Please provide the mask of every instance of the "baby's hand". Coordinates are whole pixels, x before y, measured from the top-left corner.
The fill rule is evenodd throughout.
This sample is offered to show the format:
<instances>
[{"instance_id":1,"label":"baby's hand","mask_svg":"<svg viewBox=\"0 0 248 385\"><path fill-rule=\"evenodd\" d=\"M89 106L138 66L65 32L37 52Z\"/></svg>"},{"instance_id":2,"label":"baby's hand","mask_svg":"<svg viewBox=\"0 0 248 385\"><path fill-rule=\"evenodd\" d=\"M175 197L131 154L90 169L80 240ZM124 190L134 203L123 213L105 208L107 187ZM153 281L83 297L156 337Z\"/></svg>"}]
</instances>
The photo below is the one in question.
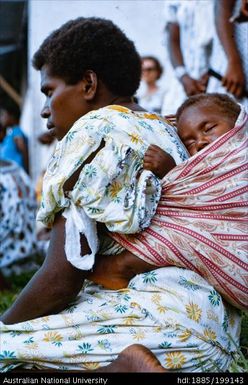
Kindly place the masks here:
<instances>
[{"instance_id":1,"label":"baby's hand","mask_svg":"<svg viewBox=\"0 0 248 385\"><path fill-rule=\"evenodd\" d=\"M168 172L176 166L176 164L173 158L159 147L155 145L150 145L147 150L144 156L144 161L143 165L144 169L152 171L156 176L162 179Z\"/></svg>"}]
</instances>

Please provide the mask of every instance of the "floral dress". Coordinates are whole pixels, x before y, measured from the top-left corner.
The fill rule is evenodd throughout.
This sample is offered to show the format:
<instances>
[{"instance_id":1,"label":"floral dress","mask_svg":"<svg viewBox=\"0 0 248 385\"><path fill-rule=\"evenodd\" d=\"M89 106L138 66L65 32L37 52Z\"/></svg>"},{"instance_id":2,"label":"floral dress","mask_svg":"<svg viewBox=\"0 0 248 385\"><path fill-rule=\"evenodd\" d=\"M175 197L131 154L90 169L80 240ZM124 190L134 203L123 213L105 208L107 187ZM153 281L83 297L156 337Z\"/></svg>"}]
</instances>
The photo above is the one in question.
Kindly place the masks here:
<instances>
[{"instance_id":1,"label":"floral dress","mask_svg":"<svg viewBox=\"0 0 248 385\"><path fill-rule=\"evenodd\" d=\"M84 281L84 286L73 304L60 313L10 325L5 325L0 322L0 371L7 371L17 367L45 369L50 368L61 370L88 370L101 368L115 360L119 353L128 346L135 343L143 344L155 354L165 368L171 371L212 371L225 371L231 362L239 342L240 321L239 312L230 305L226 305L211 285L195 272L177 267L164 267L138 276L131 280L127 288L119 290L107 290L88 281ZM87 130L80 142L92 143L92 136L97 137L93 128L98 127L96 132L100 132L98 140L115 141L112 153L117 155L121 148L123 142L127 149L136 150L136 154L142 154L150 143L158 143L173 156L178 164L186 158L187 154L174 131L162 120L155 115L143 113L133 113L129 110L118 106L111 106L89 114L85 123ZM83 123L80 119L59 144L48 169L46 188L39 217L47 224L52 223L55 212L62 208L78 210L77 202L86 202L85 211L87 218L97 220L105 212L89 209L99 203L93 199L100 190L97 175L98 171L105 170L103 161L87 165L82 169L78 182L68 198L63 193L62 187L65 179L75 171L77 162L82 163L86 153L80 155L76 152L78 140L70 147L70 137L84 134L78 129ZM118 197L130 197L122 183L120 190L111 190L114 184L109 185L109 179L105 178L106 185L102 184L103 198L107 196L110 204L114 201L118 208ZM114 216L111 224L121 226ZM67 220L73 220L73 216L67 212ZM120 205L120 210L112 210L118 214L124 206ZM60 183L54 184L52 176ZM76 233L70 232L74 241ZM71 157L62 157L69 152ZM104 161L108 162L109 151ZM99 121L103 122L101 126L99 131ZM91 171L94 165L96 173ZM118 175L112 181L118 181ZM139 158L136 163L141 166ZM93 198L86 201L87 196ZM116 159L111 155L111 161ZM124 160L131 158L124 156ZM147 138L144 143L143 136ZM123 153L128 155L131 151ZM166 141L161 140L166 136ZM135 160L130 165L134 166Z\"/></svg>"},{"instance_id":2,"label":"floral dress","mask_svg":"<svg viewBox=\"0 0 248 385\"><path fill-rule=\"evenodd\" d=\"M35 227L35 219L37 206L35 198L34 188L29 177L16 163L10 162L5 162L0 164L0 268L5 274L9 274L14 271L18 272L22 270L22 264L27 269L26 261L30 267L34 263L30 261L39 251L39 246L37 242Z\"/></svg>"},{"instance_id":3,"label":"floral dress","mask_svg":"<svg viewBox=\"0 0 248 385\"><path fill-rule=\"evenodd\" d=\"M150 144L158 144L175 159L177 164L188 158L188 154L184 146L181 142L174 128L164 119L157 115L144 112L134 112L127 108L115 105L111 105L88 113L76 121L64 138L57 145L54 154L51 159L44 177L42 202L37 218L46 226L51 227L56 213L64 208L63 215L66 219L66 233L65 250L68 261L79 269L88 270L92 268L94 261L94 257L99 247L95 221L104 223L109 230L121 233L136 233L149 226L151 220L155 213L161 192L161 182L152 172L142 169L144 153ZM71 177L80 166L83 166L77 181L72 191L64 193L63 188L65 181ZM80 232L85 235L92 253L81 257ZM88 157L98 151L91 163L87 163Z\"/></svg>"},{"instance_id":4,"label":"floral dress","mask_svg":"<svg viewBox=\"0 0 248 385\"><path fill-rule=\"evenodd\" d=\"M106 289L87 281L75 302L61 313L11 325L0 324L1 337L0 352L0 367L2 372L18 367L44 369L51 368L61 370L86 370L97 369L112 362L123 349L137 342L152 350L166 370L187 372L226 371L234 356L239 339L240 319L237 311L230 305L225 305L220 296L202 277L191 271L175 267L166 267L139 275L132 279L126 289L114 291Z\"/></svg>"}]
</instances>

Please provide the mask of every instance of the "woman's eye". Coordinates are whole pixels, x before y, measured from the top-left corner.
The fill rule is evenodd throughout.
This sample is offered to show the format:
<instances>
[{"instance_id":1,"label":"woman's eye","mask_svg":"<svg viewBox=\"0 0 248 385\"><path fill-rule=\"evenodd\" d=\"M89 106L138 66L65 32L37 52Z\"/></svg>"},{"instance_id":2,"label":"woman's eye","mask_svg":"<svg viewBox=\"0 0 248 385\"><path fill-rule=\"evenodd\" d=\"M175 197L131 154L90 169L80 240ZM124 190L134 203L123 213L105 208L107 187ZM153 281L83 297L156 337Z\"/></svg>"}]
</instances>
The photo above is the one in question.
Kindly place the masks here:
<instances>
[{"instance_id":1,"label":"woman's eye","mask_svg":"<svg viewBox=\"0 0 248 385\"><path fill-rule=\"evenodd\" d=\"M45 88L43 92L46 97L51 97L53 91L51 90L53 89L46 88L46 90Z\"/></svg>"}]
</instances>

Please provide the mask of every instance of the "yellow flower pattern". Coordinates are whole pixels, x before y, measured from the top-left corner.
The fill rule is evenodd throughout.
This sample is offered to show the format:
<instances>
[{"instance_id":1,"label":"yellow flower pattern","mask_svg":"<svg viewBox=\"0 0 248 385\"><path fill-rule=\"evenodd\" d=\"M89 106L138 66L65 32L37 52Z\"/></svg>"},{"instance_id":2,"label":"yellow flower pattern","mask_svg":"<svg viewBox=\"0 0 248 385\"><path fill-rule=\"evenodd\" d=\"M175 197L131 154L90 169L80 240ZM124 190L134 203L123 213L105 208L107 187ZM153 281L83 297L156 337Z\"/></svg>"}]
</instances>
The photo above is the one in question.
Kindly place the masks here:
<instances>
[{"instance_id":1,"label":"yellow flower pattern","mask_svg":"<svg viewBox=\"0 0 248 385\"><path fill-rule=\"evenodd\" d=\"M186 361L186 359L185 355L180 352L172 352L166 354L165 363L165 367L171 369L178 369L182 368Z\"/></svg>"},{"instance_id":2,"label":"yellow flower pattern","mask_svg":"<svg viewBox=\"0 0 248 385\"><path fill-rule=\"evenodd\" d=\"M157 294L154 294L152 297L152 299L153 303L158 304L160 303L161 299L161 295Z\"/></svg>"},{"instance_id":3,"label":"yellow flower pattern","mask_svg":"<svg viewBox=\"0 0 248 385\"><path fill-rule=\"evenodd\" d=\"M127 108L122 106L117 105L113 105L112 104L111 109L117 111L124 113L128 113L131 111Z\"/></svg>"},{"instance_id":4,"label":"yellow flower pattern","mask_svg":"<svg viewBox=\"0 0 248 385\"><path fill-rule=\"evenodd\" d=\"M117 182L113 182L109 189L109 196L112 198L116 198L120 191L121 191L122 187L121 183L116 181Z\"/></svg>"},{"instance_id":5,"label":"yellow flower pattern","mask_svg":"<svg viewBox=\"0 0 248 385\"><path fill-rule=\"evenodd\" d=\"M158 312L161 314L166 312L167 308L165 306L159 305L157 307Z\"/></svg>"},{"instance_id":6,"label":"yellow flower pattern","mask_svg":"<svg viewBox=\"0 0 248 385\"><path fill-rule=\"evenodd\" d=\"M83 369L90 370L95 370L99 369L100 366L99 363L95 362L90 362L86 363L82 363L84 364L82 366L85 368Z\"/></svg>"},{"instance_id":7,"label":"yellow flower pattern","mask_svg":"<svg viewBox=\"0 0 248 385\"><path fill-rule=\"evenodd\" d=\"M135 143L136 144L141 143L143 142L140 136L136 133L130 133L132 134L128 134L130 138L131 142L131 143Z\"/></svg>"},{"instance_id":8,"label":"yellow flower pattern","mask_svg":"<svg viewBox=\"0 0 248 385\"><path fill-rule=\"evenodd\" d=\"M146 118L154 120L158 120L159 119L158 115L154 114L149 113L151 114L145 113L144 116Z\"/></svg>"},{"instance_id":9,"label":"yellow flower pattern","mask_svg":"<svg viewBox=\"0 0 248 385\"><path fill-rule=\"evenodd\" d=\"M190 303L186 305L186 310L188 318L197 322L199 322L201 318L202 312L201 308L196 304L194 303Z\"/></svg>"},{"instance_id":10,"label":"yellow flower pattern","mask_svg":"<svg viewBox=\"0 0 248 385\"><path fill-rule=\"evenodd\" d=\"M124 321L124 325L130 326L135 324L135 317L127 317Z\"/></svg>"},{"instance_id":11,"label":"yellow flower pattern","mask_svg":"<svg viewBox=\"0 0 248 385\"><path fill-rule=\"evenodd\" d=\"M145 337L145 332L143 330L139 330L137 331L132 331L132 336L133 340L140 341L144 339Z\"/></svg>"},{"instance_id":12,"label":"yellow flower pattern","mask_svg":"<svg viewBox=\"0 0 248 385\"><path fill-rule=\"evenodd\" d=\"M60 333L51 331L52 332L46 332L44 335L43 341L47 342L58 343L62 341L63 339L62 335Z\"/></svg>"},{"instance_id":13,"label":"yellow flower pattern","mask_svg":"<svg viewBox=\"0 0 248 385\"><path fill-rule=\"evenodd\" d=\"M183 334L179 334L179 337L180 341L184 342L186 341L191 337L192 333L190 329L186 329L181 333Z\"/></svg>"},{"instance_id":14,"label":"yellow flower pattern","mask_svg":"<svg viewBox=\"0 0 248 385\"><path fill-rule=\"evenodd\" d=\"M206 328L204 331L204 336L208 339L214 341L216 340L216 333L210 328Z\"/></svg>"},{"instance_id":15,"label":"yellow flower pattern","mask_svg":"<svg viewBox=\"0 0 248 385\"><path fill-rule=\"evenodd\" d=\"M34 350L38 350L39 345L37 344L39 343L34 342L33 343L27 344L26 347L27 349Z\"/></svg>"}]
</instances>

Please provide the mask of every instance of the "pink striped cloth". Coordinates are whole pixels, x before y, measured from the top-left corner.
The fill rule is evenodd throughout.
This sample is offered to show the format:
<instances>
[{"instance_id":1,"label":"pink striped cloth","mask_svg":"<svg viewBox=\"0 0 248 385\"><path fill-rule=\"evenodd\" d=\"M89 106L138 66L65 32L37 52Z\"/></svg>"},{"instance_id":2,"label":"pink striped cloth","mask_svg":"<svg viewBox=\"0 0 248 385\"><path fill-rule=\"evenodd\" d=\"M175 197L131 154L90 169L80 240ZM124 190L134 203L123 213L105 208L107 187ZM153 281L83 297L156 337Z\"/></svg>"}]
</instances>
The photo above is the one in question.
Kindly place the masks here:
<instances>
[{"instance_id":1,"label":"pink striped cloth","mask_svg":"<svg viewBox=\"0 0 248 385\"><path fill-rule=\"evenodd\" d=\"M248 178L247 146L248 138L248 118L243 110L234 128L201 151L170 172L162 181L162 195L155 215L149 228L141 233L133 235L126 235L114 233L108 234L124 247L143 260L157 266L167 266L174 265L192 270L198 273L208 280L224 298L235 306L243 309L248 307L248 265L247 261L248 251L248 186L247 182Z\"/></svg>"}]
</instances>

